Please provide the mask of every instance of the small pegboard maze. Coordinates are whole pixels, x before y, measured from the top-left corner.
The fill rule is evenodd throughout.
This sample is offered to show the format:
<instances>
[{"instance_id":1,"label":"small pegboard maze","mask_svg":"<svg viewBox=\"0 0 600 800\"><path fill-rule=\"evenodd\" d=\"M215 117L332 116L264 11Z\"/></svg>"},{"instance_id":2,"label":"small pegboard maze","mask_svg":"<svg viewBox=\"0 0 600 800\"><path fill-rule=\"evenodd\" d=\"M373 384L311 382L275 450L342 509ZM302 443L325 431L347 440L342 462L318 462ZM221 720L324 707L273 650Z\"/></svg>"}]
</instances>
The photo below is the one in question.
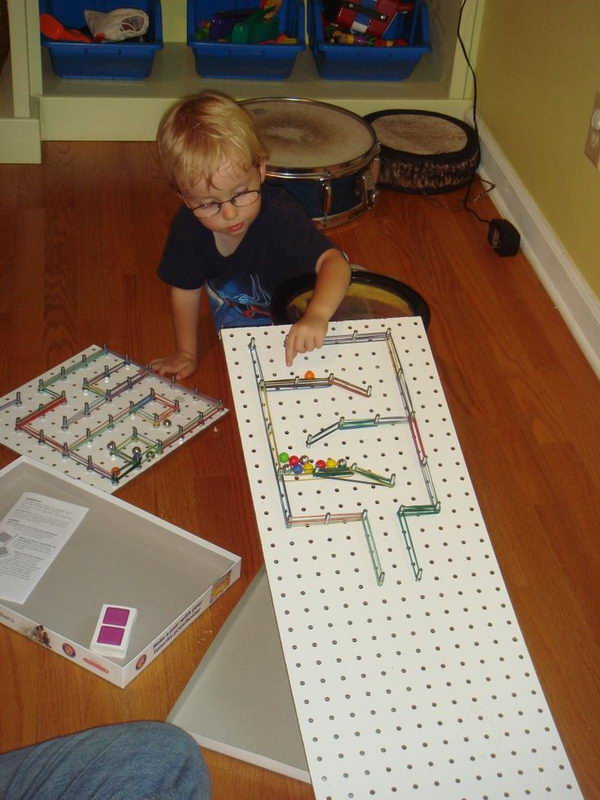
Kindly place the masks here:
<instances>
[{"instance_id":1,"label":"small pegboard maze","mask_svg":"<svg viewBox=\"0 0 600 800\"><path fill-rule=\"evenodd\" d=\"M158 376L147 368L104 347L100 348L95 345L0 400L1 441L9 448L36 458L70 476L111 492L196 434L207 428L227 412L222 402Z\"/></svg>"},{"instance_id":2,"label":"small pegboard maze","mask_svg":"<svg viewBox=\"0 0 600 800\"><path fill-rule=\"evenodd\" d=\"M421 800L483 800L558 797L562 800L580 800L580 793L515 617L464 460L421 319L404 318L331 323L325 344L318 350L297 356L291 368L285 366L284 341L288 326L223 330L222 335L258 527L282 646L316 800L408 799Z\"/></svg>"}]
</instances>

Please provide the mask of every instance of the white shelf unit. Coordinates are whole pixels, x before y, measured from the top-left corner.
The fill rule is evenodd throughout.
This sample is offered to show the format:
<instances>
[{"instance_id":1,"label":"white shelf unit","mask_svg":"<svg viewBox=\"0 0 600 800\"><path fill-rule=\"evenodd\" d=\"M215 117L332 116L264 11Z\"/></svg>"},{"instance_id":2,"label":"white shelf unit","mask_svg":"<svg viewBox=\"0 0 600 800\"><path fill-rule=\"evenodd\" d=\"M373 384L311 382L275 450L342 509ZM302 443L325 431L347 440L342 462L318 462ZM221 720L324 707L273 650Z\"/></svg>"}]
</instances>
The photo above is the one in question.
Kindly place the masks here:
<instances>
[{"instance_id":1,"label":"white shelf unit","mask_svg":"<svg viewBox=\"0 0 600 800\"><path fill-rule=\"evenodd\" d=\"M423 57L410 77L397 82L345 81L322 79L317 72L309 46L296 62L289 80L223 80L205 79L196 72L193 55L186 43L185 0L162 0L164 48L156 54L151 75L145 81L88 81L59 79L53 73L47 51L39 44L38 0L8 0L11 40L11 52L0 79L0 163L40 162L41 141L64 140L153 140L161 116L169 105L181 96L210 87L224 91L239 99L255 97L306 97L339 105L361 115L390 108L412 108L427 109L462 117L469 105L470 85L468 69L456 37L460 0L428 0L433 52ZM483 0L473 0L464 9L461 34L470 58L474 61Z\"/></svg>"}]
</instances>

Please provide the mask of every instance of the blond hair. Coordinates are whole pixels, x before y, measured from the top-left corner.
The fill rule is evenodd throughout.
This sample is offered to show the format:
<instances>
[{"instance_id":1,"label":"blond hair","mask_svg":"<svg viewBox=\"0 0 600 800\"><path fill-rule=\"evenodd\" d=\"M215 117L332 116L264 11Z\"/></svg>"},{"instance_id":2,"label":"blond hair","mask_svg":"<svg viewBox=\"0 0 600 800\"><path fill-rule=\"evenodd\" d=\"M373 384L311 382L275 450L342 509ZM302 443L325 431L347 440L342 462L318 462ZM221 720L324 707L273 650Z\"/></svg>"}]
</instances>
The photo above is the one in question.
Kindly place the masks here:
<instances>
[{"instance_id":1,"label":"blond hair","mask_svg":"<svg viewBox=\"0 0 600 800\"><path fill-rule=\"evenodd\" d=\"M160 155L169 181L174 188L187 189L202 179L211 186L215 174L224 163L230 163L244 170L260 165L269 155L258 134L252 116L230 97L218 92L206 91L199 94L180 100L165 113L159 126L157 140Z\"/></svg>"}]
</instances>

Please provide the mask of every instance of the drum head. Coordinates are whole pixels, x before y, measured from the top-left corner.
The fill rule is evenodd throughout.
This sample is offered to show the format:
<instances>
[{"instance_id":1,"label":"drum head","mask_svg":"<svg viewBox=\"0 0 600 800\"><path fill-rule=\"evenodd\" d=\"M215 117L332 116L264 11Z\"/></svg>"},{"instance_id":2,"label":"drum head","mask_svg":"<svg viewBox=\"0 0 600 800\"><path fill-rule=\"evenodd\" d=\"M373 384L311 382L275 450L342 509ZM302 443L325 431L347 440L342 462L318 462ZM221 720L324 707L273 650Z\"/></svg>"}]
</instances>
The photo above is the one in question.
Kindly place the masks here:
<instances>
[{"instance_id":1,"label":"drum head","mask_svg":"<svg viewBox=\"0 0 600 800\"><path fill-rule=\"evenodd\" d=\"M242 101L241 105L252 115L262 140L270 152L266 173L271 176L282 177L343 174L370 162L378 151L378 145L372 127L360 117L351 112L333 105L300 98L261 98Z\"/></svg>"},{"instance_id":2,"label":"drum head","mask_svg":"<svg viewBox=\"0 0 600 800\"><path fill-rule=\"evenodd\" d=\"M427 303L414 289L388 276L361 270L353 270L351 281L347 294L332 318L333 321L414 316L421 316L425 329L429 325L430 311ZM272 303L273 323L278 324L294 323L303 315L312 296L316 279L316 274L306 274L294 278L286 282L275 292Z\"/></svg>"}]
</instances>

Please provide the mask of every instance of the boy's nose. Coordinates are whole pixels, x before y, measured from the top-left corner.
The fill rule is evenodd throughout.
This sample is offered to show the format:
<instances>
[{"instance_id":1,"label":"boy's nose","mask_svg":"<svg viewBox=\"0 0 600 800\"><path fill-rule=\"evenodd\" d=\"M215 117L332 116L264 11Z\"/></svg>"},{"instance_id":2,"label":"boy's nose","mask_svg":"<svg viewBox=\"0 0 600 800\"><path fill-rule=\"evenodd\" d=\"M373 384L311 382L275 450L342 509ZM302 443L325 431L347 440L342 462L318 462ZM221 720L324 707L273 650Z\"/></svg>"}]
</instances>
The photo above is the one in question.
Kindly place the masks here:
<instances>
[{"instance_id":1,"label":"boy's nose","mask_svg":"<svg viewBox=\"0 0 600 800\"><path fill-rule=\"evenodd\" d=\"M229 202L224 202L221 206L221 212L222 216L226 219L232 219L236 217L238 213L236 207L232 203L228 201Z\"/></svg>"}]
</instances>

